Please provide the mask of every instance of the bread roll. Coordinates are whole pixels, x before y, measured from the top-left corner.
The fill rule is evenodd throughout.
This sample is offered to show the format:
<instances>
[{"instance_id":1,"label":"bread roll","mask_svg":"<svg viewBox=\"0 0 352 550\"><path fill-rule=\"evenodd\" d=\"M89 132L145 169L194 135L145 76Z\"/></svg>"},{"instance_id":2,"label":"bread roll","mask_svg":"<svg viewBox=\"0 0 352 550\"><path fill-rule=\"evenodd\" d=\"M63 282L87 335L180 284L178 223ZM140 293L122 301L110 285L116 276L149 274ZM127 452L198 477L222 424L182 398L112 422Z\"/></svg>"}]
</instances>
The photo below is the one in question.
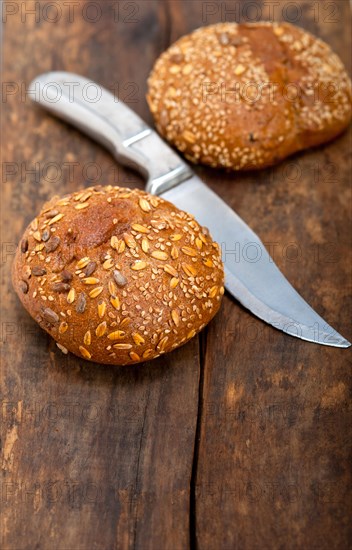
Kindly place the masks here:
<instances>
[{"instance_id":1,"label":"bread roll","mask_svg":"<svg viewBox=\"0 0 352 550\"><path fill-rule=\"evenodd\" d=\"M262 22L250 24L223 23L201 28L181 38L158 58L148 80L149 88L147 99L158 130L170 143L178 148L192 162L236 170L257 169L272 165L295 152L331 140L346 128L351 118L351 82L339 58L326 43L300 28L287 23L274 23Z\"/></svg>"},{"instance_id":2,"label":"bread roll","mask_svg":"<svg viewBox=\"0 0 352 550\"><path fill-rule=\"evenodd\" d=\"M54 197L26 229L15 256L13 267L13 285L22 303L30 314L56 341L59 348L65 353L69 351L88 360L109 364L124 365L152 359L185 343L202 329L218 311L223 293L224 276L219 247L211 238L207 230L198 224L191 215L179 210L169 202L141 191L109 186L88 188L62 198Z\"/></svg>"}]
</instances>

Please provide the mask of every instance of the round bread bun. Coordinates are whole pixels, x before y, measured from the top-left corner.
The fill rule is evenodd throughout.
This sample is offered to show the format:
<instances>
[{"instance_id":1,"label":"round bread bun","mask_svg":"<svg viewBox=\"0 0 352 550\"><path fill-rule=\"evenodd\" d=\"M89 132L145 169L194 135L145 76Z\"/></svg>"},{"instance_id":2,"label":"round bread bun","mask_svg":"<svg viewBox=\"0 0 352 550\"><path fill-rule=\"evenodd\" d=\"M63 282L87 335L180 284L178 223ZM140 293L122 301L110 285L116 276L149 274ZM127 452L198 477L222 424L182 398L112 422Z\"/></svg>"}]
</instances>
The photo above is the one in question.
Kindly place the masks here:
<instances>
[{"instance_id":1,"label":"round bread bun","mask_svg":"<svg viewBox=\"0 0 352 550\"><path fill-rule=\"evenodd\" d=\"M224 291L224 275L219 246L211 238L208 231L200 226L190 214L181 211L169 202L136 189L97 186L79 191L63 198L54 197L27 228L17 250L13 265L13 285L22 303L29 313L56 341L61 351L69 351L88 360L108 364L125 365L153 359L182 345L200 331L218 311Z\"/></svg>"},{"instance_id":2,"label":"round bread bun","mask_svg":"<svg viewBox=\"0 0 352 550\"><path fill-rule=\"evenodd\" d=\"M260 22L247 24L223 23L201 28L181 38L158 58L149 77L147 100L159 132L191 161L217 167L238 170L258 169L272 165L295 152L331 140L346 128L351 118L351 82L340 59L326 43L300 28L287 23Z\"/></svg>"}]
</instances>

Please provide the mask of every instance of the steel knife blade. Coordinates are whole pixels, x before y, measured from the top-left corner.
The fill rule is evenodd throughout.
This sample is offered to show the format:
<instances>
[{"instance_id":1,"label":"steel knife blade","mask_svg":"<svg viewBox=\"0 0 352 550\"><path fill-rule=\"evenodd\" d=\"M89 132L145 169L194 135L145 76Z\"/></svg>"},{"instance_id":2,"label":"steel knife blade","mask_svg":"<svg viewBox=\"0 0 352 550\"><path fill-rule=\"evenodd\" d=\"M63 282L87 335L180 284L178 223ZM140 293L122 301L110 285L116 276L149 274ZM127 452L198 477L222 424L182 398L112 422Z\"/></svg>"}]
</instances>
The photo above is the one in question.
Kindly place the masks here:
<instances>
[{"instance_id":1,"label":"steel knife blade","mask_svg":"<svg viewBox=\"0 0 352 550\"><path fill-rule=\"evenodd\" d=\"M209 228L212 237L220 244L225 268L225 285L227 290L245 307L262 320L290 335L307 341L335 347L346 348L352 345L314 311L292 286L275 264L261 240L250 228L228 205L202 181L170 146L135 113L105 88L81 76L65 72L49 72L36 77L30 85L32 99L54 114L75 126L109 149L118 161L136 169L148 179L146 189L151 193L159 195L194 215L198 222Z\"/></svg>"}]
</instances>

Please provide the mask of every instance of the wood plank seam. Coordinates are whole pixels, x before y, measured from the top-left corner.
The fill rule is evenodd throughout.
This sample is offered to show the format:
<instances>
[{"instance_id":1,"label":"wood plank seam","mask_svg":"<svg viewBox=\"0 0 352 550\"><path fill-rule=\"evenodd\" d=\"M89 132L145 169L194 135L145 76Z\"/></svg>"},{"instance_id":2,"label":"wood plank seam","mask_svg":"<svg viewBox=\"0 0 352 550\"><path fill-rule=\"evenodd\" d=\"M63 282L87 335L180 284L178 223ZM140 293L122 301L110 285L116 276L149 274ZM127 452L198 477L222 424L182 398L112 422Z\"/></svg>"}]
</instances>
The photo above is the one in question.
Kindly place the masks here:
<instances>
[{"instance_id":1,"label":"wood plank seam","mask_svg":"<svg viewBox=\"0 0 352 550\"><path fill-rule=\"evenodd\" d=\"M197 420L195 434L194 447L190 487L190 508L189 519L190 541L190 550L197 550L198 546L197 542L196 527L197 499L197 472L199 457L199 449L201 434L201 429L203 406L204 376L205 372L205 365L208 327L206 327L199 335L199 379Z\"/></svg>"}]
</instances>

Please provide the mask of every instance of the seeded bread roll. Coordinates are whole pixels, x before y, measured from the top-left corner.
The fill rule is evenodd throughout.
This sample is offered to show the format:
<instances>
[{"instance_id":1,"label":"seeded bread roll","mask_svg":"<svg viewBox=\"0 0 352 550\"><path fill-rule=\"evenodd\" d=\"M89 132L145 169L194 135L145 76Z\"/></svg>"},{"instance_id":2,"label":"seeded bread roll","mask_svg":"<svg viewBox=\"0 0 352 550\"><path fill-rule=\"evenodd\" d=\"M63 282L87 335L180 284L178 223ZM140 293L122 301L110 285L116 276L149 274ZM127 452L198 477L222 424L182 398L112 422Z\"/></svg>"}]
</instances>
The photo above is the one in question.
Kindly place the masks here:
<instances>
[{"instance_id":1,"label":"seeded bread roll","mask_svg":"<svg viewBox=\"0 0 352 550\"><path fill-rule=\"evenodd\" d=\"M351 82L340 60L327 44L301 29L290 24L261 22L253 24L222 23L201 28L180 39L157 59L148 81L149 89L147 99L159 132L192 162L236 170L259 169L276 163L294 152L331 140L346 128L351 118Z\"/></svg>"},{"instance_id":2,"label":"seeded bread roll","mask_svg":"<svg viewBox=\"0 0 352 550\"><path fill-rule=\"evenodd\" d=\"M13 268L13 285L22 303L30 314L56 341L59 348L65 353L69 351L86 359L101 363L124 365L152 359L185 343L204 327L218 311L223 293L224 276L219 247L191 215L179 210L169 202L141 191L109 186L88 188L63 198L55 197L47 204L26 230L16 253Z\"/></svg>"}]
</instances>

